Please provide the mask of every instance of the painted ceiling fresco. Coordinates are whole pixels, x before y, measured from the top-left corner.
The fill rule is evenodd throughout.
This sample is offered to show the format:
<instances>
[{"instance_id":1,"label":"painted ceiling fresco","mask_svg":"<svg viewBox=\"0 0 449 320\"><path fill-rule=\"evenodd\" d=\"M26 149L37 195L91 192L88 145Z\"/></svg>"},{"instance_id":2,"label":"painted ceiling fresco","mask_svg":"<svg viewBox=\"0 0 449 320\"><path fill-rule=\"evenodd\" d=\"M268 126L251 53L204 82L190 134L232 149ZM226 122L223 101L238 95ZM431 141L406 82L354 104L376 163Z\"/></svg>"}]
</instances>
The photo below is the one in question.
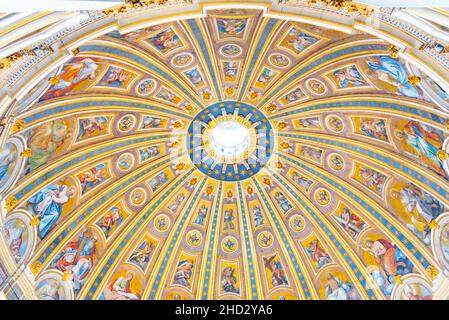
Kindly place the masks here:
<instances>
[{"instance_id":1,"label":"painted ceiling fresco","mask_svg":"<svg viewBox=\"0 0 449 320\"><path fill-rule=\"evenodd\" d=\"M388 43L363 33L348 34L318 26L263 16L257 9L209 10L207 17L169 22L122 34L116 31L98 37L80 46L78 53L27 94L20 106L19 124L0 155L0 191L6 200L5 240L15 264L26 267L35 280L34 288L37 299L339 299L431 299L437 277L449 268L449 163L447 159L449 96L436 82L405 61L391 55ZM237 164L213 157L206 132L222 119L240 119L257 141Z\"/></svg>"}]
</instances>

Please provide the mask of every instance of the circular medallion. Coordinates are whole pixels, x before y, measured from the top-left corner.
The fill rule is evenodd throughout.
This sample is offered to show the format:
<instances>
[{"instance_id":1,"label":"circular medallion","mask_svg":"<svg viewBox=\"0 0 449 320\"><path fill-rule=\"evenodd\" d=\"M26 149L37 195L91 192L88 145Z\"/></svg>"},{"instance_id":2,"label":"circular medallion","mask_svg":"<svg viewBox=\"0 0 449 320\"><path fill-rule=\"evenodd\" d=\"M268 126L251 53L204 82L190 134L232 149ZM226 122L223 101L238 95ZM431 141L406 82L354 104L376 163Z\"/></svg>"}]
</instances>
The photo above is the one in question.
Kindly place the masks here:
<instances>
[{"instance_id":1,"label":"circular medallion","mask_svg":"<svg viewBox=\"0 0 449 320\"><path fill-rule=\"evenodd\" d=\"M197 247L201 244L202 240L202 236L200 232L197 230L192 230L187 233L186 238L187 243L192 247Z\"/></svg>"},{"instance_id":2,"label":"circular medallion","mask_svg":"<svg viewBox=\"0 0 449 320\"><path fill-rule=\"evenodd\" d=\"M325 94L327 90L327 89L323 82L317 79L309 79L306 81L306 85L308 89L312 94L321 95Z\"/></svg>"},{"instance_id":3,"label":"circular medallion","mask_svg":"<svg viewBox=\"0 0 449 320\"><path fill-rule=\"evenodd\" d=\"M330 115L326 117L325 121L327 126L329 130L335 133L339 133L343 131L344 127L344 125L343 120L338 116L334 115Z\"/></svg>"},{"instance_id":4,"label":"circular medallion","mask_svg":"<svg viewBox=\"0 0 449 320\"><path fill-rule=\"evenodd\" d=\"M274 141L271 124L259 110L247 104L235 102L227 102L225 103L216 103L201 111L190 124L188 132L187 146L192 162L205 174L218 180L237 181L249 178L261 170L267 163L270 158Z\"/></svg>"},{"instance_id":5,"label":"circular medallion","mask_svg":"<svg viewBox=\"0 0 449 320\"><path fill-rule=\"evenodd\" d=\"M266 231L261 231L257 237L257 241L260 247L264 248L268 248L272 245L273 241L273 236L270 232Z\"/></svg>"},{"instance_id":6,"label":"circular medallion","mask_svg":"<svg viewBox=\"0 0 449 320\"><path fill-rule=\"evenodd\" d=\"M222 239L221 245L224 252L230 253L235 252L238 246L238 242L237 241L234 237L230 236L228 236Z\"/></svg>"},{"instance_id":7,"label":"circular medallion","mask_svg":"<svg viewBox=\"0 0 449 320\"><path fill-rule=\"evenodd\" d=\"M166 231L169 228L170 224L170 220L168 216L164 214L160 214L155 218L154 223L155 228L159 231L162 232Z\"/></svg>"},{"instance_id":8,"label":"circular medallion","mask_svg":"<svg viewBox=\"0 0 449 320\"><path fill-rule=\"evenodd\" d=\"M173 57L171 61L171 64L176 67L186 67L190 65L193 61L194 59L192 54L187 52L183 52L185 53L181 53Z\"/></svg>"},{"instance_id":9,"label":"circular medallion","mask_svg":"<svg viewBox=\"0 0 449 320\"><path fill-rule=\"evenodd\" d=\"M156 80L152 79L144 79L137 85L136 90L137 94L141 96L147 96L149 95L155 90L156 86Z\"/></svg>"},{"instance_id":10,"label":"circular medallion","mask_svg":"<svg viewBox=\"0 0 449 320\"><path fill-rule=\"evenodd\" d=\"M318 188L315 192L315 199L318 204L322 206L325 206L329 204L331 200L331 196L328 190L327 190L323 188Z\"/></svg>"},{"instance_id":11,"label":"circular medallion","mask_svg":"<svg viewBox=\"0 0 449 320\"><path fill-rule=\"evenodd\" d=\"M236 57L240 55L243 51L241 47L235 44L229 44L222 46L219 50L222 55L226 57Z\"/></svg>"},{"instance_id":12,"label":"circular medallion","mask_svg":"<svg viewBox=\"0 0 449 320\"><path fill-rule=\"evenodd\" d=\"M285 55L281 54L271 54L268 59L270 63L271 64L276 67L281 68L285 68L289 66L291 62L290 63L290 59Z\"/></svg>"},{"instance_id":13,"label":"circular medallion","mask_svg":"<svg viewBox=\"0 0 449 320\"><path fill-rule=\"evenodd\" d=\"M339 171L343 170L345 166L345 162L342 156L336 153L332 153L328 156L327 160L328 164L331 169L335 171Z\"/></svg>"},{"instance_id":14,"label":"circular medallion","mask_svg":"<svg viewBox=\"0 0 449 320\"><path fill-rule=\"evenodd\" d=\"M293 230L295 232L302 232L300 231L304 230L305 224L304 218L301 215L297 214L292 216L291 217L289 220L289 225L292 231Z\"/></svg>"},{"instance_id":15,"label":"circular medallion","mask_svg":"<svg viewBox=\"0 0 449 320\"><path fill-rule=\"evenodd\" d=\"M130 195L130 201L133 205L138 206L139 206L144 203L147 197L146 189L139 187L133 190Z\"/></svg>"},{"instance_id":16,"label":"circular medallion","mask_svg":"<svg viewBox=\"0 0 449 320\"><path fill-rule=\"evenodd\" d=\"M126 171L130 170L133 166L135 161L134 155L128 152L127 153L123 153L118 159L117 164L119 170L122 171Z\"/></svg>"},{"instance_id":17,"label":"circular medallion","mask_svg":"<svg viewBox=\"0 0 449 320\"><path fill-rule=\"evenodd\" d=\"M117 124L117 127L119 131L123 132L127 132L131 130L136 122L136 118L134 115L130 114L122 116Z\"/></svg>"}]
</instances>

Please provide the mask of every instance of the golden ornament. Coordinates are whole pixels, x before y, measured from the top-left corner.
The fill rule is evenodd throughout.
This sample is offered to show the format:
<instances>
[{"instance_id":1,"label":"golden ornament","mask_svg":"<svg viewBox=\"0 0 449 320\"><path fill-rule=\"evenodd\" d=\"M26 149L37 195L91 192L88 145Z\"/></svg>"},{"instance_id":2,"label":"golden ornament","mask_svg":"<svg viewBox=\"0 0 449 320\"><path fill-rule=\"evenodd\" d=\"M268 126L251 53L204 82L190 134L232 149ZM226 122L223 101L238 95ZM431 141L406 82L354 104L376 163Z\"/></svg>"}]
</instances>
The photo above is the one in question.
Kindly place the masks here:
<instances>
[{"instance_id":1,"label":"golden ornament","mask_svg":"<svg viewBox=\"0 0 449 320\"><path fill-rule=\"evenodd\" d=\"M25 130L25 123L23 119L19 119L13 124L12 129L11 128L13 134L23 130L24 128Z\"/></svg>"},{"instance_id":2,"label":"golden ornament","mask_svg":"<svg viewBox=\"0 0 449 320\"><path fill-rule=\"evenodd\" d=\"M421 78L415 75L409 75L408 78L409 83L415 86L419 84L421 80Z\"/></svg>"},{"instance_id":3,"label":"golden ornament","mask_svg":"<svg viewBox=\"0 0 449 320\"><path fill-rule=\"evenodd\" d=\"M30 157L31 157L32 154L31 149L28 148L26 149L19 154L23 157L29 158Z\"/></svg>"},{"instance_id":4,"label":"golden ornament","mask_svg":"<svg viewBox=\"0 0 449 320\"><path fill-rule=\"evenodd\" d=\"M445 160L449 158L449 154L444 150L439 150L438 149L437 154L438 159L443 160Z\"/></svg>"}]
</instances>

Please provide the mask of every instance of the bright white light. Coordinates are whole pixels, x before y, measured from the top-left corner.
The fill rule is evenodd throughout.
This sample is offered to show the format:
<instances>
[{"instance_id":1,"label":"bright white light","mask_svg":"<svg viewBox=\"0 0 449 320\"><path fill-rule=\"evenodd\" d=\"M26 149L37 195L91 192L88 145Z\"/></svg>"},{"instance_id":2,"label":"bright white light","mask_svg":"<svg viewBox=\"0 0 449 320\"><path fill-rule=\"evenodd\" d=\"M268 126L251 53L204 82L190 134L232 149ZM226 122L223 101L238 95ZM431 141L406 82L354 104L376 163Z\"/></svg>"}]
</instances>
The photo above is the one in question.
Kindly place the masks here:
<instances>
[{"instance_id":1,"label":"bright white light","mask_svg":"<svg viewBox=\"0 0 449 320\"><path fill-rule=\"evenodd\" d=\"M238 157L242 155L248 148L250 143L250 135L248 129L237 121L234 121L224 121L219 123L216 127L212 129L211 136L211 143L214 150L220 155L226 157Z\"/></svg>"}]
</instances>

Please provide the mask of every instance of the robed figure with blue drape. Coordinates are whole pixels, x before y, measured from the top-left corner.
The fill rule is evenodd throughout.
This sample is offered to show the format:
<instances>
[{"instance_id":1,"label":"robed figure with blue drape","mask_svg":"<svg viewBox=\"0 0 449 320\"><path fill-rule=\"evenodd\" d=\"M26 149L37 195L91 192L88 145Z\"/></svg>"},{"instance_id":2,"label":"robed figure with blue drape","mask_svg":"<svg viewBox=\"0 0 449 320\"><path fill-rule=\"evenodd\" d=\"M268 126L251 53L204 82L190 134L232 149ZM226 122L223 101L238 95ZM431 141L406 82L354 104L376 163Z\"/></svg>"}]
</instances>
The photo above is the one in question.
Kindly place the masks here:
<instances>
[{"instance_id":1,"label":"robed figure with blue drape","mask_svg":"<svg viewBox=\"0 0 449 320\"><path fill-rule=\"evenodd\" d=\"M404 66L396 59L394 59L388 56L375 57L375 61L367 61L368 66L370 70L379 71L388 75L396 81L398 85L398 91L403 95L412 98L417 98L420 96L417 90L408 80L408 73Z\"/></svg>"},{"instance_id":2,"label":"robed figure with blue drape","mask_svg":"<svg viewBox=\"0 0 449 320\"><path fill-rule=\"evenodd\" d=\"M61 214L63 204L69 201L68 189L67 186L62 186L53 184L46 187L39 191L29 199L29 204L34 212L40 220L38 228L40 238L43 239L47 235L57 222Z\"/></svg>"}]
</instances>

